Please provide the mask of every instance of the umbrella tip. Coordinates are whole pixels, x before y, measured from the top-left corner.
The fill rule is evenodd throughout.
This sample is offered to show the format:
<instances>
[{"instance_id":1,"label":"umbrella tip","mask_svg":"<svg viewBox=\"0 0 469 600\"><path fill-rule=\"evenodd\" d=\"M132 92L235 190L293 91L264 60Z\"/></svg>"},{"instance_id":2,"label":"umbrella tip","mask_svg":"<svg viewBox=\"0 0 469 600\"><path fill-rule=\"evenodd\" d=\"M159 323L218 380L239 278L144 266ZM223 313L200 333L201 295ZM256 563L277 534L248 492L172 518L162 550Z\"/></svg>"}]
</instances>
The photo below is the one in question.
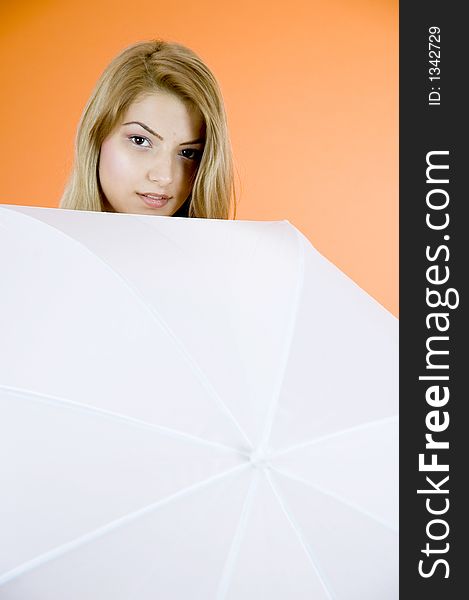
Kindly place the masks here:
<instances>
[{"instance_id":1,"label":"umbrella tip","mask_svg":"<svg viewBox=\"0 0 469 600\"><path fill-rule=\"evenodd\" d=\"M271 453L265 450L259 448L252 451L249 458L252 467L260 469L269 469L271 466Z\"/></svg>"}]
</instances>

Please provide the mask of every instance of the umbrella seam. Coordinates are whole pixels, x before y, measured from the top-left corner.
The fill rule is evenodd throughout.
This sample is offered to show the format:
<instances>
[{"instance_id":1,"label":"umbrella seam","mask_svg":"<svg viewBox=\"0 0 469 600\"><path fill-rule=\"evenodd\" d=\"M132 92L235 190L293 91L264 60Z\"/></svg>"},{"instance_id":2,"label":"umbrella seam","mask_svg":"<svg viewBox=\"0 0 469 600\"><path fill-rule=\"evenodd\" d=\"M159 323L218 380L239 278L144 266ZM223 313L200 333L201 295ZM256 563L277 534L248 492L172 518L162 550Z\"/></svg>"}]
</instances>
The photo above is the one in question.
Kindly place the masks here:
<instances>
[{"instance_id":1,"label":"umbrella seam","mask_svg":"<svg viewBox=\"0 0 469 600\"><path fill-rule=\"evenodd\" d=\"M260 448L265 448L269 441L279 401L280 395L282 389L294 334L299 310L299 305L300 295L304 284L305 256L304 245L299 233L296 229L294 229L299 261L297 279L295 290L295 295L292 304L292 309L289 322L287 341L285 345L282 362L282 366L279 372L275 389L268 411L267 417Z\"/></svg>"},{"instance_id":2,"label":"umbrella seam","mask_svg":"<svg viewBox=\"0 0 469 600\"><path fill-rule=\"evenodd\" d=\"M44 564L60 558L69 552L75 550L112 532L170 503L231 475L248 467L248 463L233 468L205 479L135 511L126 514L108 523L59 546L39 555L8 571L0 576L0 587L11 581L31 571Z\"/></svg>"},{"instance_id":3,"label":"umbrella seam","mask_svg":"<svg viewBox=\"0 0 469 600\"><path fill-rule=\"evenodd\" d=\"M296 475L287 472L274 466L270 467L280 475L313 489L321 494L328 496L343 504L349 508L371 519L395 533L398 533L398 529L388 522L368 511L361 508L355 504L348 501L339 495L327 489L312 483Z\"/></svg>"},{"instance_id":4,"label":"umbrella seam","mask_svg":"<svg viewBox=\"0 0 469 600\"><path fill-rule=\"evenodd\" d=\"M133 285L103 257L90 249L84 242L76 238L55 226L38 218L22 212L18 212L26 218L54 230L59 236L64 237L83 249L95 259L103 264L108 271L122 283L139 302L148 313L152 316L154 320L173 342L187 362L189 366L206 390L232 422L250 448L254 446L232 413L212 385L202 369L188 351L178 336L174 333L160 313L152 308L143 298L137 288Z\"/></svg>"},{"instance_id":5,"label":"umbrella seam","mask_svg":"<svg viewBox=\"0 0 469 600\"><path fill-rule=\"evenodd\" d=\"M204 439L178 430L144 421L139 419L104 409L85 404L80 402L64 398L36 392L26 389L0 384L0 389L18 395L28 395L37 401L54 405L59 405L64 408L68 408L88 414L98 415L111 420L123 423L144 429L155 431L176 439L182 438L197 444L216 448L249 457L249 453L230 446Z\"/></svg>"},{"instance_id":6,"label":"umbrella seam","mask_svg":"<svg viewBox=\"0 0 469 600\"><path fill-rule=\"evenodd\" d=\"M253 499L257 488L259 477L258 471L256 470L246 495L239 521L230 549L225 562L217 593L217 600L224 600L229 589L230 584L243 539L246 532L248 519L252 508Z\"/></svg>"},{"instance_id":7,"label":"umbrella seam","mask_svg":"<svg viewBox=\"0 0 469 600\"><path fill-rule=\"evenodd\" d=\"M276 451L272 454L272 458L277 458L291 452L302 449L311 445L324 442L337 437L372 427L379 426L387 423L391 423L399 420L399 415L393 415L378 420L374 420L331 433L319 437L312 440L310 440Z\"/></svg>"},{"instance_id":8,"label":"umbrella seam","mask_svg":"<svg viewBox=\"0 0 469 600\"><path fill-rule=\"evenodd\" d=\"M277 500L287 520L292 528L298 539L322 586L329 600L334 600L334 596L326 583L326 579L319 567L311 549L307 543L300 529L296 523L282 496L276 486L275 486L269 473L266 471L266 476Z\"/></svg>"}]
</instances>

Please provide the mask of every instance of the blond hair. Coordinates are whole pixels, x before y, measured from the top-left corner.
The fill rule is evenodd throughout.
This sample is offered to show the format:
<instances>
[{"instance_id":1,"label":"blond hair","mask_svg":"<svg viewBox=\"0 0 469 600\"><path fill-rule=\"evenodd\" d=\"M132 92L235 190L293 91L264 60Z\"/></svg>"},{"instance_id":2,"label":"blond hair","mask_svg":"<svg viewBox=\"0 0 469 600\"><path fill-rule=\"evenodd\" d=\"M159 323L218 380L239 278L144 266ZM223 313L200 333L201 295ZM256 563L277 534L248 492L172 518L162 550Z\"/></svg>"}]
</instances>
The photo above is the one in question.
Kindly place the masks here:
<instances>
[{"instance_id":1,"label":"blond hair","mask_svg":"<svg viewBox=\"0 0 469 600\"><path fill-rule=\"evenodd\" d=\"M199 110L203 118L205 126L205 145L192 190L186 202L188 216L207 218L228 218L231 206L235 207L235 196L231 150L223 101L218 84L210 70L193 51L177 43L156 40L147 42L139 42L126 49L113 60L101 76L86 106L77 131L75 161L73 171L60 203L61 208L96 211L103 211L105 199L99 181L98 170L101 144L117 125L129 106L141 95L158 91L168 91Z\"/></svg>"}]
</instances>

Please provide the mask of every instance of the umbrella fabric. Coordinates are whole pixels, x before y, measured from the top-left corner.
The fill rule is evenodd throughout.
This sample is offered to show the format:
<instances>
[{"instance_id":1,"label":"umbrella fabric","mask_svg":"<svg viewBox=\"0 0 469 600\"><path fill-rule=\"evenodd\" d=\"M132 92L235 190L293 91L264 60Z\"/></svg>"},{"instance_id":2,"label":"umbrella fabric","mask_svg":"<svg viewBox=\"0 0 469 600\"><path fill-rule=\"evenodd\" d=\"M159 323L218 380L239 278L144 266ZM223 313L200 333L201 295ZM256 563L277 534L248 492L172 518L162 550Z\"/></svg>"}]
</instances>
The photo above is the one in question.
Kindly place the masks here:
<instances>
[{"instance_id":1,"label":"umbrella fabric","mask_svg":"<svg viewBox=\"0 0 469 600\"><path fill-rule=\"evenodd\" d=\"M227 600L291 599L384 600L397 598L397 320L326 259L288 222L243 222L99 213L6 206L0 208L0 444L2 493L0 503L0 598L5 600L174 599Z\"/></svg>"}]
</instances>

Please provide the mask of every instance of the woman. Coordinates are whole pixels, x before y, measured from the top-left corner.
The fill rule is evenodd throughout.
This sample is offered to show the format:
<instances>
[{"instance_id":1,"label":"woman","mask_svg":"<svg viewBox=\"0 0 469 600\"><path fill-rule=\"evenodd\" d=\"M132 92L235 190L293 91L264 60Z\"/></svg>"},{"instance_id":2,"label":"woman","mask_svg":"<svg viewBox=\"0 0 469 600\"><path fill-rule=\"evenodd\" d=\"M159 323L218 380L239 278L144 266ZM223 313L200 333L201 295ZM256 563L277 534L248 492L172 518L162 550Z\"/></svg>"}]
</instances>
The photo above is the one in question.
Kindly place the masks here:
<instances>
[{"instance_id":1,"label":"woman","mask_svg":"<svg viewBox=\"0 0 469 600\"><path fill-rule=\"evenodd\" d=\"M218 84L210 71L196 54L182 45L160 41L139 42L125 50L112 61L101 77L86 107L78 129L74 170L61 201L61 208L161 215L227 219L235 203L231 151L223 102Z\"/></svg>"}]
</instances>

